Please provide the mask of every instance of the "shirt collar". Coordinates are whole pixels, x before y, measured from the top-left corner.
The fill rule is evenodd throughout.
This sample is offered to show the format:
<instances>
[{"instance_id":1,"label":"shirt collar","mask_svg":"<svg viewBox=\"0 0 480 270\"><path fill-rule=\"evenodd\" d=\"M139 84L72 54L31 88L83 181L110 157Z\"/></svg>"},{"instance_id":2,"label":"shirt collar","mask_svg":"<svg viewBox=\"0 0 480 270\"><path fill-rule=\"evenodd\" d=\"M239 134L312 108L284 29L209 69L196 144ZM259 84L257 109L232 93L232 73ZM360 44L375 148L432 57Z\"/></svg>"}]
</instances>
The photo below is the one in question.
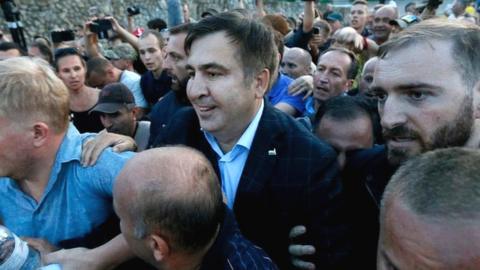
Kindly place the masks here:
<instances>
[{"instance_id":1,"label":"shirt collar","mask_svg":"<svg viewBox=\"0 0 480 270\"><path fill-rule=\"evenodd\" d=\"M80 133L72 123L70 123L66 133L60 146L58 150L56 159L56 163L65 163L70 161L79 160L81 159L81 153L83 140L78 140L78 136L80 136Z\"/></svg>"},{"instance_id":2,"label":"shirt collar","mask_svg":"<svg viewBox=\"0 0 480 270\"><path fill-rule=\"evenodd\" d=\"M264 109L264 102L262 98L260 107L255 116L249 125L235 145L232 150L237 146L241 146L249 150L250 150L257 129ZM207 140L214 150L219 156L225 155L219 146L217 141L215 137L211 134L204 130L204 134Z\"/></svg>"}]
</instances>

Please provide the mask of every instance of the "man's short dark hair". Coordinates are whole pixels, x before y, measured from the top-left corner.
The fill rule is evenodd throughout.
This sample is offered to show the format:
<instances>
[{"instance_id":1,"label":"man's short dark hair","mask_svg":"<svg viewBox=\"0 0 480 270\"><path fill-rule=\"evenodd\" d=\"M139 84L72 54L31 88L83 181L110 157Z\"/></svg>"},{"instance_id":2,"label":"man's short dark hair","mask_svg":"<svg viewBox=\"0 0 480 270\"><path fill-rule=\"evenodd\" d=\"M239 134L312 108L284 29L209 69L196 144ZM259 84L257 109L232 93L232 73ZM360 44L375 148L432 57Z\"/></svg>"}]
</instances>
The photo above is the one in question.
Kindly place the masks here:
<instances>
[{"instance_id":1,"label":"man's short dark hair","mask_svg":"<svg viewBox=\"0 0 480 270\"><path fill-rule=\"evenodd\" d=\"M0 45L0 51L16 50L19 52L21 56L25 56L27 55L25 51L16 43L12 42L1 42Z\"/></svg>"},{"instance_id":2,"label":"man's short dark hair","mask_svg":"<svg viewBox=\"0 0 480 270\"><path fill-rule=\"evenodd\" d=\"M105 75L108 68L112 66L111 62L108 60L102 57L93 57L87 61L87 72L86 77L89 78L93 72L94 73L100 75Z\"/></svg>"},{"instance_id":3,"label":"man's short dark hair","mask_svg":"<svg viewBox=\"0 0 480 270\"><path fill-rule=\"evenodd\" d=\"M355 79L357 75L358 71L358 61L356 55L351 51L343 47L339 47L335 46L331 47L325 51L320 55L319 60L326 53L334 51L346 54L350 59L351 60L349 68L347 71L347 79Z\"/></svg>"},{"instance_id":4,"label":"man's short dark hair","mask_svg":"<svg viewBox=\"0 0 480 270\"><path fill-rule=\"evenodd\" d=\"M373 121L365 102L363 98L359 96L338 96L329 99L321 106L315 115L314 122L314 129L316 130L322 118L327 117L337 121L350 121L362 117L366 117L372 120L372 127L373 125Z\"/></svg>"},{"instance_id":5,"label":"man's short dark hair","mask_svg":"<svg viewBox=\"0 0 480 270\"><path fill-rule=\"evenodd\" d=\"M196 23L186 38L185 43L185 52L189 53L192 43L198 39L213 33L224 31L232 44L238 45L238 52L235 54L237 59L243 64L243 71L246 78L250 78L259 73L262 69L267 68L270 72L270 87L276 79L276 72L278 64L277 49L274 40L273 34L271 30L263 24L231 12L226 12L213 16L207 17Z\"/></svg>"},{"instance_id":6,"label":"man's short dark hair","mask_svg":"<svg viewBox=\"0 0 480 270\"><path fill-rule=\"evenodd\" d=\"M429 19L413 25L405 29L385 43L380 46L378 54L379 58L383 59L391 53L401 48L405 48L413 44L424 43L428 44L432 41L448 41L452 42L452 49L450 55L442 56L454 58L457 71L461 75L464 82L471 91L479 79L480 73L480 50L477 48L480 43L480 27L470 24L466 24L439 19Z\"/></svg>"},{"instance_id":7,"label":"man's short dark hair","mask_svg":"<svg viewBox=\"0 0 480 270\"><path fill-rule=\"evenodd\" d=\"M397 170L387 186L383 196L382 205L382 221L385 213L385 206L393 199L398 200L416 215L441 222L447 220L471 220L480 218L480 183L479 179L480 171L480 153L479 149L449 148L431 151L410 160Z\"/></svg>"},{"instance_id":8,"label":"man's short dark hair","mask_svg":"<svg viewBox=\"0 0 480 270\"><path fill-rule=\"evenodd\" d=\"M167 28L167 24L163 19L159 18L155 18L147 22L147 27L150 29L155 30L160 32L161 31Z\"/></svg>"},{"instance_id":9,"label":"man's short dark hair","mask_svg":"<svg viewBox=\"0 0 480 270\"><path fill-rule=\"evenodd\" d=\"M144 31L140 37L140 39L143 39L149 36L149 35L153 35L157 40L159 47L159 48L163 48L165 45L165 41L163 37L159 31L151 29L148 29Z\"/></svg>"},{"instance_id":10,"label":"man's short dark hair","mask_svg":"<svg viewBox=\"0 0 480 270\"><path fill-rule=\"evenodd\" d=\"M177 25L170 28L168 30L171 35L174 35L182 33L188 33L192 28L194 24L195 23L185 23L183 24Z\"/></svg>"}]
</instances>

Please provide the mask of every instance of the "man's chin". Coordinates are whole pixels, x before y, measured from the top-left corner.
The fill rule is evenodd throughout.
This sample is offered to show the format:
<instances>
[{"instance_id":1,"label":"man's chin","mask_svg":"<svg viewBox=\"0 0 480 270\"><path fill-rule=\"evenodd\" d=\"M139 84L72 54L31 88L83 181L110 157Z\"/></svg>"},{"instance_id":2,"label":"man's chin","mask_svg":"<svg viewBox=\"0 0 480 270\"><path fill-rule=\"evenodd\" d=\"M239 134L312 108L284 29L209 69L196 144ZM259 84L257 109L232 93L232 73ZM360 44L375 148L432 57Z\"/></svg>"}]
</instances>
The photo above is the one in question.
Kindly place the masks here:
<instances>
[{"instance_id":1,"label":"man's chin","mask_svg":"<svg viewBox=\"0 0 480 270\"><path fill-rule=\"evenodd\" d=\"M411 158L416 156L422 153L422 150L418 148L407 148L393 147L389 147L387 143L387 146L388 160L391 165L398 166L403 164L403 163Z\"/></svg>"}]
</instances>

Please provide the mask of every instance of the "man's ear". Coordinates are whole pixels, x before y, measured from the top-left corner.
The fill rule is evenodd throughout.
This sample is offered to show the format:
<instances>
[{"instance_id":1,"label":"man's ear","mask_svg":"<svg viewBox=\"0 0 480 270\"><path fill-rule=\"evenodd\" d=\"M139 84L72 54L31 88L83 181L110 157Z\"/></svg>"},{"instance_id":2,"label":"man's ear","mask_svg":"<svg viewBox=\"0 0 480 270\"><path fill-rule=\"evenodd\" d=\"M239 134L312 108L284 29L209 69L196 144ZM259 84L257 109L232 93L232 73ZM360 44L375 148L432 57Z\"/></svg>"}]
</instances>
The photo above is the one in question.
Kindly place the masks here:
<instances>
[{"instance_id":1,"label":"man's ear","mask_svg":"<svg viewBox=\"0 0 480 270\"><path fill-rule=\"evenodd\" d=\"M140 108L138 107L134 107L132 110L133 116L135 120L137 120L137 116L140 110Z\"/></svg>"},{"instance_id":2,"label":"man's ear","mask_svg":"<svg viewBox=\"0 0 480 270\"><path fill-rule=\"evenodd\" d=\"M348 90L346 91L350 90L354 83L354 79L348 79L346 84L347 88L346 90Z\"/></svg>"},{"instance_id":3,"label":"man's ear","mask_svg":"<svg viewBox=\"0 0 480 270\"><path fill-rule=\"evenodd\" d=\"M48 137L49 136L51 131L50 127L46 124L42 122L37 122L32 126L33 138L33 144L35 147L39 147L43 146L46 142Z\"/></svg>"},{"instance_id":4,"label":"man's ear","mask_svg":"<svg viewBox=\"0 0 480 270\"><path fill-rule=\"evenodd\" d=\"M255 77L254 80L255 96L258 98L263 98L263 97L267 91L269 86L269 82L271 77L270 71L265 68L259 72Z\"/></svg>"},{"instance_id":5,"label":"man's ear","mask_svg":"<svg viewBox=\"0 0 480 270\"><path fill-rule=\"evenodd\" d=\"M480 119L480 81L478 81L475 85L473 89L473 100L474 118L476 119Z\"/></svg>"},{"instance_id":6,"label":"man's ear","mask_svg":"<svg viewBox=\"0 0 480 270\"><path fill-rule=\"evenodd\" d=\"M150 234L148 237L148 245L152 252L152 254L155 260L159 262L163 261L170 253L170 248L168 244L163 237L160 236L156 234Z\"/></svg>"}]
</instances>

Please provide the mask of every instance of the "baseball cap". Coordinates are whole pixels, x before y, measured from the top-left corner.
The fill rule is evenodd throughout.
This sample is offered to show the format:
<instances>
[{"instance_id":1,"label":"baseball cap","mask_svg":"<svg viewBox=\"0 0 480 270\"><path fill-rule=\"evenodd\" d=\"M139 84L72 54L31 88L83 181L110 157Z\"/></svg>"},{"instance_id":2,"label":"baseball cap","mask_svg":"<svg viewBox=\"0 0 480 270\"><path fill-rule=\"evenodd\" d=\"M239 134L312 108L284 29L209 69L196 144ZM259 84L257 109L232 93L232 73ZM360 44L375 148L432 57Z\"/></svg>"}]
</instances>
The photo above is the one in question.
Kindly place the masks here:
<instances>
[{"instance_id":1,"label":"baseball cap","mask_svg":"<svg viewBox=\"0 0 480 270\"><path fill-rule=\"evenodd\" d=\"M388 23L391 25L397 25L402 29L404 29L411 25L419 22L420 21L418 17L414 15L406 15L400 18L401 19L392 20Z\"/></svg>"},{"instance_id":2,"label":"baseball cap","mask_svg":"<svg viewBox=\"0 0 480 270\"><path fill-rule=\"evenodd\" d=\"M343 17L342 14L341 14L337 12L333 12L329 14L328 15L326 18L327 21L338 21L342 22L343 21Z\"/></svg>"},{"instance_id":3,"label":"baseball cap","mask_svg":"<svg viewBox=\"0 0 480 270\"><path fill-rule=\"evenodd\" d=\"M122 83L112 83L107 85L101 90L98 101L94 108L88 113L96 112L109 113L113 113L118 112L121 108L125 107L129 109L135 107L135 102L134 97L130 90Z\"/></svg>"}]
</instances>

